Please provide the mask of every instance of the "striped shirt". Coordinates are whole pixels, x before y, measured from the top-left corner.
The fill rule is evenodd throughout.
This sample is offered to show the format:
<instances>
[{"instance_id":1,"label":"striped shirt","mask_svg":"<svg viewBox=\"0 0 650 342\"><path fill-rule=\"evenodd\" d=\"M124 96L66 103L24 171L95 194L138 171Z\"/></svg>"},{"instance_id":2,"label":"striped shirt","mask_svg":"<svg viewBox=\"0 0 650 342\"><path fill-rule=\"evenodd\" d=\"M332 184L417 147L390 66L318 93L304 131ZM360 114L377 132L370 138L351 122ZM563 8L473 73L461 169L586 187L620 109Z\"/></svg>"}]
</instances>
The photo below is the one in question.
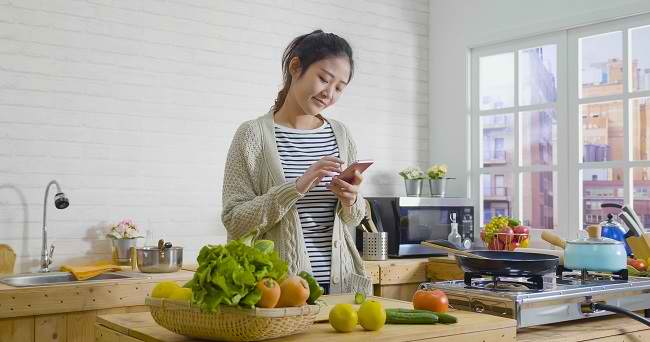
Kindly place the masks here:
<instances>
[{"instance_id":1,"label":"striped shirt","mask_svg":"<svg viewBox=\"0 0 650 342\"><path fill-rule=\"evenodd\" d=\"M335 209L337 202L336 195L325 187L331 181L331 177L326 176L303 197L297 201L296 205L313 274L318 282L329 284L330 277L332 246L332 235ZM334 133L329 123L325 122L321 127L309 130L299 130L286 127L275 124L275 133L277 146L285 177L287 181L293 181L299 177L315 162L326 156L332 156L339 157L338 147Z\"/></svg>"}]
</instances>

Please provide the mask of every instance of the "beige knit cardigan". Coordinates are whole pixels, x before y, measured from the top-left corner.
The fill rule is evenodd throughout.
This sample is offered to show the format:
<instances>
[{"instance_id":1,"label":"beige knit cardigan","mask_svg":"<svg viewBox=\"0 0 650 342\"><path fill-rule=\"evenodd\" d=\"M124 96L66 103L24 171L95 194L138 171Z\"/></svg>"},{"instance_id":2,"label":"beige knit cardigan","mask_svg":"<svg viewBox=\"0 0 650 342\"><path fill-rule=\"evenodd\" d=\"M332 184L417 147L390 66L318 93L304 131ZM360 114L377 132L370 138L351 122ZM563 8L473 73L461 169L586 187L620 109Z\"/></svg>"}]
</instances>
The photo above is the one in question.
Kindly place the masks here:
<instances>
[{"instance_id":1,"label":"beige knit cardigan","mask_svg":"<svg viewBox=\"0 0 650 342\"><path fill-rule=\"evenodd\" d=\"M256 229L260 238L273 240L280 256L289 263L289 273L296 274L302 270L312 272L295 203L304 195L297 191L295 183L286 181L277 149L274 130L273 112L243 123L236 132L230 147L225 167L222 200L223 205L222 218L229 240L238 238ZM357 200L350 210L343 210L338 202L333 227L330 293L371 292L371 280L366 275L363 262L355 246L354 230L365 214L365 202L359 193ZM336 120L324 119L331 124L338 146L340 158L350 164L356 159L356 148L347 128Z\"/></svg>"}]
</instances>

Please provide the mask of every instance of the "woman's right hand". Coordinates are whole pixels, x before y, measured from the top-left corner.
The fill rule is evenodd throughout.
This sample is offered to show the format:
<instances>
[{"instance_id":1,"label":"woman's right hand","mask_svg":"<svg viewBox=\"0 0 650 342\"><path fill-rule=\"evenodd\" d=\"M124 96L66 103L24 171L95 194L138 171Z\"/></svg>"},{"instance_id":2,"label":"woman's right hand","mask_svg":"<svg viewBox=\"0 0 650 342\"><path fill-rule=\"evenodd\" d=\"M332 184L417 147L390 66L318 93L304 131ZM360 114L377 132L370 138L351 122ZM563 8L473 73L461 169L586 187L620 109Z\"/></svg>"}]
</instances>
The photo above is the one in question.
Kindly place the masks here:
<instances>
[{"instance_id":1,"label":"woman's right hand","mask_svg":"<svg viewBox=\"0 0 650 342\"><path fill-rule=\"evenodd\" d=\"M313 164L305 171L303 175L296 179L296 188L300 193L305 194L320 182L324 177L329 176L333 177L341 172L341 166L345 161L333 156L325 156Z\"/></svg>"}]
</instances>

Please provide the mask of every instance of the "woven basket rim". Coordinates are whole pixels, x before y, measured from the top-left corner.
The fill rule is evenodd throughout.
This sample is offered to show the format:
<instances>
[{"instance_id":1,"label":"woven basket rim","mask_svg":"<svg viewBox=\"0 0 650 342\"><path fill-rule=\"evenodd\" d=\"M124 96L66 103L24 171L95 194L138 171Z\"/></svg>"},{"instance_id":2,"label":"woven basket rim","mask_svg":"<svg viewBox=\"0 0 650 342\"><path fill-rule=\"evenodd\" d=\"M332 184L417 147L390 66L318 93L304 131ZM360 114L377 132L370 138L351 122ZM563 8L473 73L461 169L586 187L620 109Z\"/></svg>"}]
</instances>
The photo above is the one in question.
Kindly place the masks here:
<instances>
[{"instance_id":1,"label":"woven basket rim","mask_svg":"<svg viewBox=\"0 0 650 342\"><path fill-rule=\"evenodd\" d=\"M319 313L320 309L320 305L310 305L308 304L301 307L269 308L257 308L251 309L227 306L223 305L219 307L220 312L261 317L287 317L307 315L315 315ZM184 300L178 300L161 298L145 297L145 304L149 306L162 308L166 310L177 310L202 312L200 308L196 305Z\"/></svg>"}]
</instances>

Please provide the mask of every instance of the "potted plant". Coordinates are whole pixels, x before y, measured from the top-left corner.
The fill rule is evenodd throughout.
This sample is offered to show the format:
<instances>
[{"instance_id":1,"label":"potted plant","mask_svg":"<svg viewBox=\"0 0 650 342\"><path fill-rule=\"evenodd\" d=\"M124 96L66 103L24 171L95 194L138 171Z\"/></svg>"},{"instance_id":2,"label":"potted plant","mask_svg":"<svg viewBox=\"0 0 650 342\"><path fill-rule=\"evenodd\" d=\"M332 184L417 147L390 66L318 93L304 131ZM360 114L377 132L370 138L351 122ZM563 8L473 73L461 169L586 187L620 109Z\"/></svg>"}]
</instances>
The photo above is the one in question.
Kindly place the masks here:
<instances>
[{"instance_id":1,"label":"potted plant","mask_svg":"<svg viewBox=\"0 0 650 342\"><path fill-rule=\"evenodd\" d=\"M445 193L446 184L447 164L439 164L441 165L433 164L427 171L427 175L429 178L430 191L432 197L444 197Z\"/></svg>"},{"instance_id":2,"label":"potted plant","mask_svg":"<svg viewBox=\"0 0 650 342\"><path fill-rule=\"evenodd\" d=\"M132 247L136 247L137 238L142 238L135 223L129 219L124 219L111 227L111 231L106 236L112 240L113 254L114 262L118 264L129 264L131 260L130 249Z\"/></svg>"},{"instance_id":3,"label":"potted plant","mask_svg":"<svg viewBox=\"0 0 650 342\"><path fill-rule=\"evenodd\" d=\"M424 173L420 168L416 167L408 167L399 172L399 175L402 176L405 182L406 192L407 196L412 197L416 197L420 196L422 188L422 181L427 177Z\"/></svg>"}]
</instances>

